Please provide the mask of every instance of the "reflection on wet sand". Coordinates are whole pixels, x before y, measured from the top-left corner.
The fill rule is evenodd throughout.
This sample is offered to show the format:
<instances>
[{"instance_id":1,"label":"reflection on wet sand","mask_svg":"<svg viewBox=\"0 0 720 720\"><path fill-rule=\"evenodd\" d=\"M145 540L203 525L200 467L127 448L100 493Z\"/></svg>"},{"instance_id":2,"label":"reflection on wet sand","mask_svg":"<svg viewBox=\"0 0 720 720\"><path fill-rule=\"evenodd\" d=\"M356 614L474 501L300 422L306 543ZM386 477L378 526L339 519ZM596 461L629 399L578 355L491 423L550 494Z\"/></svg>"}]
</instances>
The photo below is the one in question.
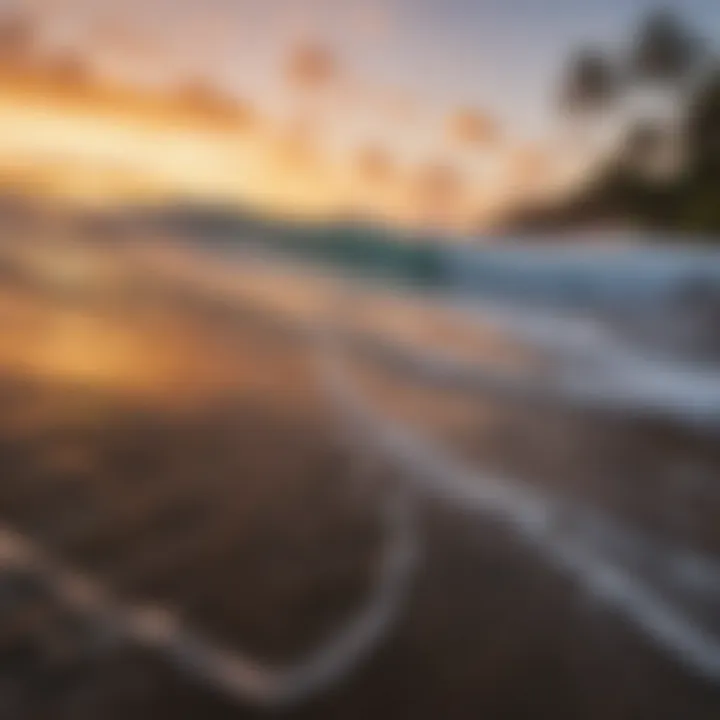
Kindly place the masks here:
<instances>
[{"instance_id":1,"label":"reflection on wet sand","mask_svg":"<svg viewBox=\"0 0 720 720\"><path fill-rule=\"evenodd\" d=\"M310 686L323 690L309 705L297 706L298 716L322 718L397 714L424 718L536 713L556 718L658 717L658 709L689 718L715 718L719 701L714 688L687 664L655 643L570 574L545 562L541 546L523 541L503 519L437 502L453 490L427 468L409 467L400 454L388 458L341 413L319 370L315 342L321 318L351 318L334 307L318 318L327 298L318 282L307 293L286 279L287 296L276 300L269 267L251 283L250 265L222 287L184 255L183 275L150 262L135 246L47 245L39 255L5 252L0 313L7 331L0 345L0 458L5 474L0 490L1 519L52 557L92 579L114 606L104 633L98 631L98 615L55 600L47 579L27 568L0 576L0 599L17 628L26 607L12 599L20 586L39 616L26 617L28 665L15 679L17 713L37 702L30 697L38 676L59 679L52 709L76 707L77 695L92 694L90 706L70 718L127 717L127 708L112 701L140 667L147 681L126 691L137 717L234 717L268 695L237 692L241 664L230 675L213 650L222 647L248 658L276 702ZM669 468L662 492L672 487L671 474L690 453L705 473L718 466L710 445L694 438L649 453L656 432L637 424L614 428L605 420L443 392L361 355L347 365L376 413L428 433L479 466L502 469L541 490L599 510L585 525L600 537L609 525L590 521L609 511L621 519L612 539L614 554L652 581L663 575L656 549L635 539L660 536L674 552L677 543L714 551L710 502L683 533L657 510L646 456ZM392 488L412 492L424 560L409 580L402 533L385 533L378 517ZM386 340L419 311L405 300L384 318L380 293L352 329L375 331ZM466 360L483 347L446 327L413 336L412 325L399 341L412 348L443 342ZM612 482L594 465L624 461L622 437L632 438L631 466ZM117 632L116 620L137 606L161 607L161 614L139 614L133 632ZM320 646L319 661L301 664L310 649ZM300 673L276 673L301 658ZM68 258L62 267L52 262L54 252ZM519 497L509 484L503 497ZM430 497L414 490L432 486Z\"/></svg>"}]
</instances>

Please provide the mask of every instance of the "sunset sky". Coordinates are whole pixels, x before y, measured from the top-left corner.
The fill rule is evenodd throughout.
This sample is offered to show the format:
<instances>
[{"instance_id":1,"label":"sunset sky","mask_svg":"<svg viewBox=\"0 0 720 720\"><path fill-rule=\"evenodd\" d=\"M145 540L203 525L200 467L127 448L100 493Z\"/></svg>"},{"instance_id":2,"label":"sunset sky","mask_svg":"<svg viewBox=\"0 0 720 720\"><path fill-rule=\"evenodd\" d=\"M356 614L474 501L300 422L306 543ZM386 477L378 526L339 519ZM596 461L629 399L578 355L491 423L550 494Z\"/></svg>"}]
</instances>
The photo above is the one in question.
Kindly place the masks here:
<instances>
[{"instance_id":1,"label":"sunset sky","mask_svg":"<svg viewBox=\"0 0 720 720\"><path fill-rule=\"evenodd\" d=\"M209 123L191 128L171 120L160 129L120 111L116 117L98 102L81 109L62 107L48 93L44 108L0 94L0 156L22 168L42 157L57 167L72 158L76 177L61 182L80 194L102 194L100 165L109 164L115 187L121 176L126 187L155 185L172 195L173 191L321 213L337 209L368 211L393 219L413 219L413 208L432 195L441 217L481 220L520 197L561 185L581 161L562 141L556 97L563 68L572 49L591 42L615 48L654 2L650 0L225 0L24 0L0 5L30 13L43 45L82 55L108 81L163 88L200 80L243 102L249 119L240 132ZM665 3L715 39L720 37L720 4L715 0L677 0Z\"/></svg>"}]
</instances>

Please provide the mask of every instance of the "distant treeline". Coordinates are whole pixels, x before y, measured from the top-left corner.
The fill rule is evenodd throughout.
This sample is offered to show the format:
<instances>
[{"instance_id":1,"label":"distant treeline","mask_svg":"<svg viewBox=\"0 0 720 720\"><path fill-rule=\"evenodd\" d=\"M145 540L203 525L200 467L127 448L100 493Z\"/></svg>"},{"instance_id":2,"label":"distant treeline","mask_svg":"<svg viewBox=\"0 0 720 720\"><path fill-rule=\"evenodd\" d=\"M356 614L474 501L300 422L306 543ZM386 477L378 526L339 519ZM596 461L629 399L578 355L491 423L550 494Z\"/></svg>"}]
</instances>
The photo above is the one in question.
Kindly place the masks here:
<instances>
[{"instance_id":1,"label":"distant treeline","mask_svg":"<svg viewBox=\"0 0 720 720\"><path fill-rule=\"evenodd\" d=\"M651 14L638 29L621 58L591 48L580 51L570 63L562 92L562 106L578 132L591 139L593 131L614 122L624 128L618 145L600 161L587 182L567 198L556 204L524 208L509 219L508 228L532 231L574 227L622 226L675 232L717 239L720 235L720 63L712 47L697 36L681 19L665 11ZM653 110L644 116L628 111L650 97L654 100Z\"/></svg>"}]
</instances>

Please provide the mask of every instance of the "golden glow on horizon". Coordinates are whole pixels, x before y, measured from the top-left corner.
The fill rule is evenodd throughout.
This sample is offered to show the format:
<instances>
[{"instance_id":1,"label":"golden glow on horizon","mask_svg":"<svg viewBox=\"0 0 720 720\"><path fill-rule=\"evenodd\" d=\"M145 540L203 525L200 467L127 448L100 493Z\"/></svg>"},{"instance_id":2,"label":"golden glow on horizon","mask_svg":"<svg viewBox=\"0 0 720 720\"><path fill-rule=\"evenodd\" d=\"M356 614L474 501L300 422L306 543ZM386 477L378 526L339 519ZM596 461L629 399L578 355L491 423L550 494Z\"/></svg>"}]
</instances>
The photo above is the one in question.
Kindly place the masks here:
<instances>
[{"instance_id":1,"label":"golden glow on horizon","mask_svg":"<svg viewBox=\"0 0 720 720\"><path fill-rule=\"evenodd\" d=\"M134 196L151 198L172 195L186 198L247 202L278 208L286 205L294 211L321 209L310 184L295 189L295 197L283 197L283 187L287 191L288 183L263 156L261 144L269 142L267 138L257 137L252 141L239 134L190 128L183 125L149 123L140 118L95 113L92 107L82 110L50 102L32 104L6 96L0 100L0 174L7 183L14 178L38 178L40 186L67 198L110 201L122 199L134 185ZM118 179L117 186L113 186L113 177Z\"/></svg>"},{"instance_id":2,"label":"golden glow on horizon","mask_svg":"<svg viewBox=\"0 0 720 720\"><path fill-rule=\"evenodd\" d=\"M342 156L325 154L312 134L254 117L252 123L229 124L223 116L188 112L188 107L157 104L156 110L127 94L127 103L121 104L122 93L83 97L81 93L29 91L20 84L0 92L0 183L43 195L87 203L181 199L235 203L285 214L316 217L353 212L401 225L420 225L459 229L476 225L484 216L491 217L513 193L488 185L488 178L455 169L452 163L424 163L408 169L380 147Z\"/></svg>"},{"instance_id":3,"label":"golden glow on horizon","mask_svg":"<svg viewBox=\"0 0 720 720\"><path fill-rule=\"evenodd\" d=\"M364 217L404 226L464 230L493 221L511 206L568 186L558 173L573 153L567 148L551 155L551 165L518 160L518 150L528 143L513 135L507 118L484 102L448 64L441 77L430 73L417 88L412 77L394 76L391 57L369 57L375 42L388 32L401 33L407 20L377 0L370 0L348 14L339 8L340 39L324 25L332 21L335 3L286 0L243 25L240 41L233 21L246 19L246 9L222 3L211 13L204 2L122 4L113 8L100 0L69 0L60 4L26 0L26 6L0 17L3 46L0 50L0 187L72 201L112 204L125 201L186 200L238 204L287 215Z\"/></svg>"}]
</instances>

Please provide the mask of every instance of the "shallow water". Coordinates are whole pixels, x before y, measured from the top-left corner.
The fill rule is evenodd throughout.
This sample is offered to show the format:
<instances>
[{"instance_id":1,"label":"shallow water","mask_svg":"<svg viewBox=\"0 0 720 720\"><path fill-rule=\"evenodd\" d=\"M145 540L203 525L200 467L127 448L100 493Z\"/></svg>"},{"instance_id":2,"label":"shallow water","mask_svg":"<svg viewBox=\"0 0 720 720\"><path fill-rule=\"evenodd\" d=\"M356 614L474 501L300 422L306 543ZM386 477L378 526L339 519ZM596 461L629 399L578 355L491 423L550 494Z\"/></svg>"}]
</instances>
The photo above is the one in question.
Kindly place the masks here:
<instances>
[{"instance_id":1,"label":"shallow water","mask_svg":"<svg viewBox=\"0 0 720 720\"><path fill-rule=\"evenodd\" d=\"M651 351L596 315L539 304L424 291L255 254L217 255L172 242L97 248L80 245L50 249L39 266L34 258L19 259L4 276L3 317L19 319L2 357L0 453L6 477L0 492L0 523L21 533L6 544L0 598L13 598L19 574L39 587L40 617L28 619L32 661L11 686L33 690L43 671L58 616L69 657L98 655L122 672L79 673L63 692L93 691L111 712L116 676L150 665L145 686L132 690L140 717L234 717L260 705L285 703L291 716L304 717L420 717L503 716L573 718L717 718L720 656L720 558L716 376L711 366ZM80 623L95 641L109 633L116 641L88 645L64 622ZM51 261L53 251L66 259L61 273Z\"/></svg>"}]
</instances>

